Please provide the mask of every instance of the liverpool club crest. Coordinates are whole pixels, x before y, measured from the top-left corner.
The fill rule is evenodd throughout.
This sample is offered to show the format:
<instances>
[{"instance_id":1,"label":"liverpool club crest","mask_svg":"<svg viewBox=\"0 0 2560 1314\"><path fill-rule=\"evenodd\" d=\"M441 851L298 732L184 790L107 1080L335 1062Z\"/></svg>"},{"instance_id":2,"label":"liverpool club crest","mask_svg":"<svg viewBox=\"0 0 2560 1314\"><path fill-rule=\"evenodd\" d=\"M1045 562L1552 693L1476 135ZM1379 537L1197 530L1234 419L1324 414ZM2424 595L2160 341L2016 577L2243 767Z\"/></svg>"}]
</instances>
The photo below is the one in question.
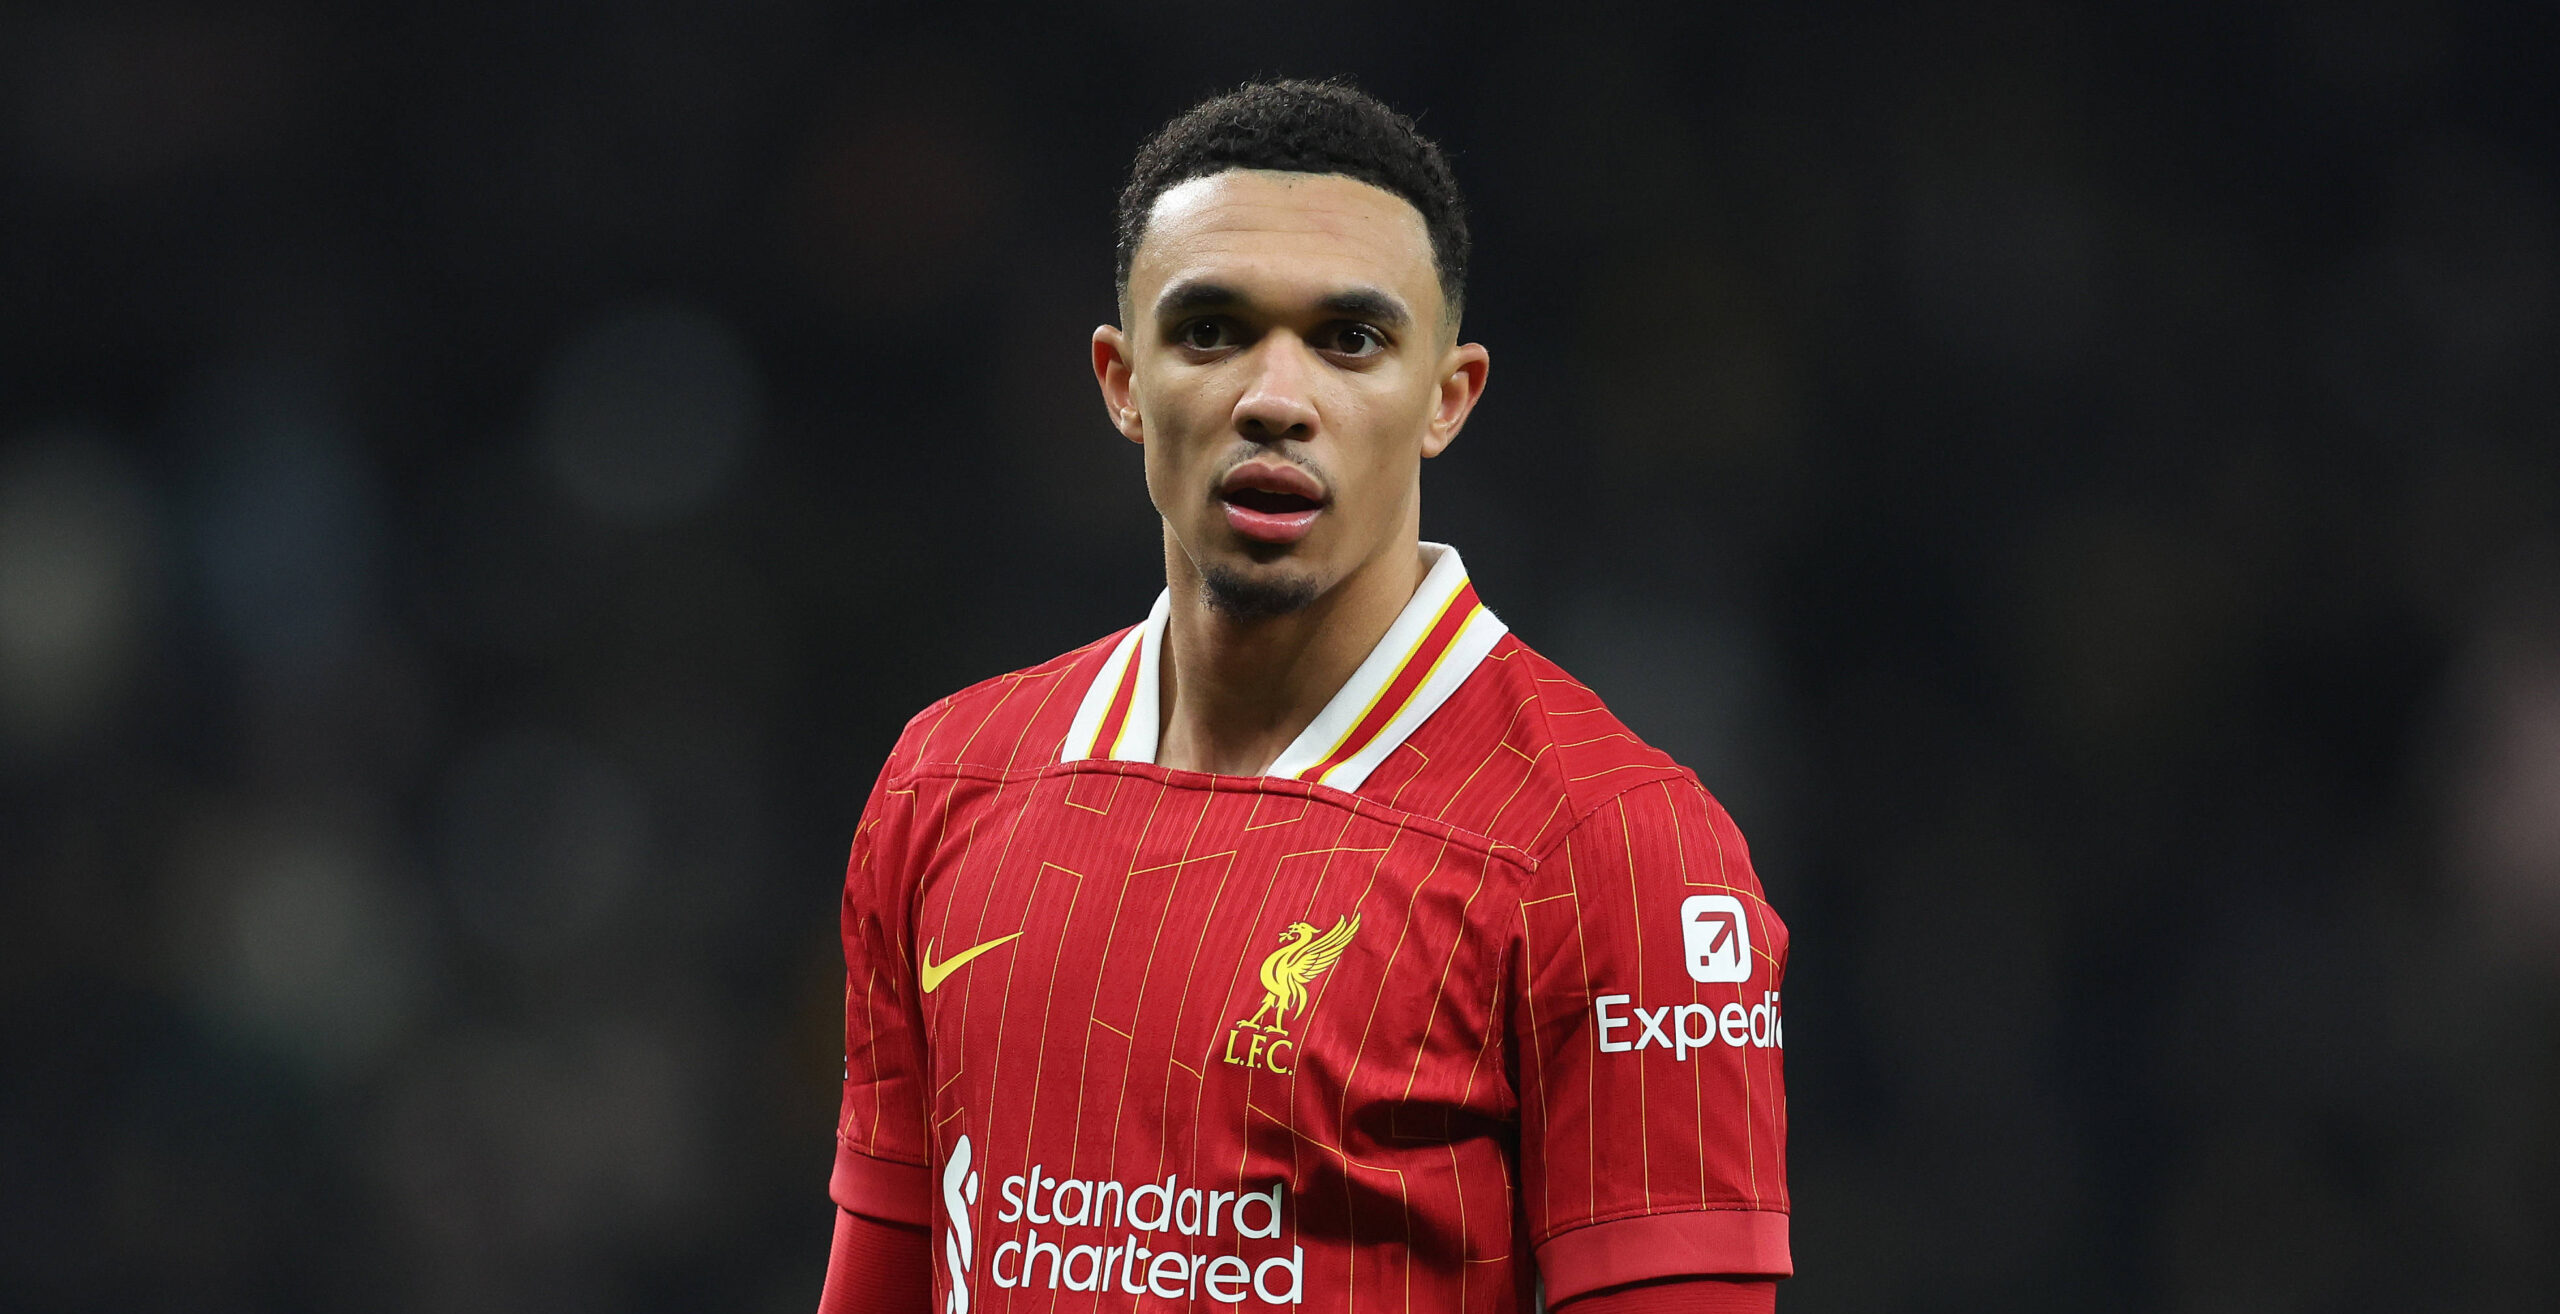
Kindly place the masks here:
<instances>
[{"instance_id":1,"label":"liverpool club crest","mask_svg":"<svg viewBox=\"0 0 2560 1314\"><path fill-rule=\"evenodd\" d=\"M1262 1068L1283 1076L1291 1072L1290 1059L1297 1044L1289 1037L1287 1023L1292 1014L1302 1014L1308 1003L1308 984L1339 961L1359 927L1359 917L1338 919L1332 928L1321 932L1308 922L1293 922L1281 934L1281 945L1264 959L1258 974L1264 997L1252 1015L1233 1024L1222 1060L1229 1064Z\"/></svg>"}]
</instances>

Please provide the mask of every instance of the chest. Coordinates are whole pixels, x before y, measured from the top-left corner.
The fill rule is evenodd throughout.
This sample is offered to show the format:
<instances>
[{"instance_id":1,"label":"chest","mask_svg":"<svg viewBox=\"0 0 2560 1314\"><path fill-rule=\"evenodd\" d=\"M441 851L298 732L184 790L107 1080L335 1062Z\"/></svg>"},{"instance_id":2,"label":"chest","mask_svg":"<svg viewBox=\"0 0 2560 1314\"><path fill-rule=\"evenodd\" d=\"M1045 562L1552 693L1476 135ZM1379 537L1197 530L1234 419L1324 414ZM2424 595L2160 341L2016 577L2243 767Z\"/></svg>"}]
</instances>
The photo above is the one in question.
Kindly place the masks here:
<instances>
[{"instance_id":1,"label":"chest","mask_svg":"<svg viewBox=\"0 0 2560 1314\"><path fill-rule=\"evenodd\" d=\"M1510 1114L1501 1048L1505 967L1520 878L1519 864L1475 838L1302 788L1250 788L1099 767L955 790L920 840L914 932L934 1115L1075 1155L1111 1155L1133 1143L1169 1150L1253 1145L1259 1128L1297 1129L1331 1146L1449 1139Z\"/></svg>"}]
</instances>

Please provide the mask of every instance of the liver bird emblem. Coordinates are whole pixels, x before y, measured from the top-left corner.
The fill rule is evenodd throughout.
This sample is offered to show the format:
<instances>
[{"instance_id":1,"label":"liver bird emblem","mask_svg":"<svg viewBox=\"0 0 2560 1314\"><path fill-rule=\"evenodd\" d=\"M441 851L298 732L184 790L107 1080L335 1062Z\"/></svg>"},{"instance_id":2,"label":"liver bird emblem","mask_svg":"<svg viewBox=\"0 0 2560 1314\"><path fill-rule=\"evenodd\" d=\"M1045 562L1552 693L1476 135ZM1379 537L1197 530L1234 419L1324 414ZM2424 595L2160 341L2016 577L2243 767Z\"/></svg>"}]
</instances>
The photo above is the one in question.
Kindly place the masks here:
<instances>
[{"instance_id":1,"label":"liver bird emblem","mask_svg":"<svg viewBox=\"0 0 2560 1314\"><path fill-rule=\"evenodd\" d=\"M1292 1013L1303 1012L1307 1003L1308 983L1339 961L1360 925L1356 914L1320 933L1310 922L1293 922L1281 933L1281 946L1264 959L1258 976L1265 993L1260 1007L1242 1026L1285 1034L1285 1019ZM1267 1013L1272 1017L1267 1028L1261 1021Z\"/></svg>"}]
</instances>

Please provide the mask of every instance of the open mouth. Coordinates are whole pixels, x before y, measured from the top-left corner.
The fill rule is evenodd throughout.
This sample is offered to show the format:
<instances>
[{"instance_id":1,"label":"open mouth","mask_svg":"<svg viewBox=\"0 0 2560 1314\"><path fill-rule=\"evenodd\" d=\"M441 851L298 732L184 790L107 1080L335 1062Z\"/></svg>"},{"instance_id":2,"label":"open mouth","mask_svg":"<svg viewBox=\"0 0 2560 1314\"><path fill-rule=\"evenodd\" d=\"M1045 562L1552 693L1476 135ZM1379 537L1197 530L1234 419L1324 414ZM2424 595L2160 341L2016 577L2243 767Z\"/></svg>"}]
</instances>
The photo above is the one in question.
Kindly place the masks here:
<instances>
[{"instance_id":1,"label":"open mouth","mask_svg":"<svg viewBox=\"0 0 2560 1314\"><path fill-rule=\"evenodd\" d=\"M1309 473L1294 466L1251 463L1237 467L1222 480L1217 494L1229 526L1242 537L1268 544L1292 544L1305 536L1327 505L1321 484Z\"/></svg>"},{"instance_id":2,"label":"open mouth","mask_svg":"<svg viewBox=\"0 0 2560 1314\"><path fill-rule=\"evenodd\" d=\"M1264 488L1241 488L1225 493L1223 501L1258 513L1274 515L1288 515L1318 510L1322 504L1315 499L1296 493Z\"/></svg>"}]
</instances>

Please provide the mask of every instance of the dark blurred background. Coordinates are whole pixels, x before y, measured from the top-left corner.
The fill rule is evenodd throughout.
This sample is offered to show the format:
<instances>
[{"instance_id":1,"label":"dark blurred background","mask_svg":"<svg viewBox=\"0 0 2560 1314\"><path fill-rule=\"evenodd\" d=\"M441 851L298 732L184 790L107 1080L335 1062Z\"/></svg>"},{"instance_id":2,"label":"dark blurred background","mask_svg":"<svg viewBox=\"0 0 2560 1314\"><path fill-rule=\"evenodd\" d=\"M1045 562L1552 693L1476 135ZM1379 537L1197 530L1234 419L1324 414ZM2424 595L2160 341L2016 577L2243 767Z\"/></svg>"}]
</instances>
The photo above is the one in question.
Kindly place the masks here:
<instances>
[{"instance_id":1,"label":"dark blurred background","mask_svg":"<svg viewBox=\"0 0 2560 1314\"><path fill-rule=\"evenodd\" d=\"M1425 533L1461 544L1489 603L1700 773L1738 815L1796 942L1789 988L1798 1311L2522 1311L2560 1308L2560 19L2550 4L1957 5L1922 13L1799 3L1560 22L1521 9L1113 5L980 14L801 3L367 6L11 4L0 24L0 1306L27 1310L808 1311L823 1267L838 1041L837 881L861 798L903 719L934 697L1137 620L1161 575L1134 454L1101 420L1084 339L1111 311L1109 207L1132 146L1191 100L1253 74L1355 74L1453 149L1478 239L1469 329L1496 357L1489 401L1427 482Z\"/></svg>"}]
</instances>

